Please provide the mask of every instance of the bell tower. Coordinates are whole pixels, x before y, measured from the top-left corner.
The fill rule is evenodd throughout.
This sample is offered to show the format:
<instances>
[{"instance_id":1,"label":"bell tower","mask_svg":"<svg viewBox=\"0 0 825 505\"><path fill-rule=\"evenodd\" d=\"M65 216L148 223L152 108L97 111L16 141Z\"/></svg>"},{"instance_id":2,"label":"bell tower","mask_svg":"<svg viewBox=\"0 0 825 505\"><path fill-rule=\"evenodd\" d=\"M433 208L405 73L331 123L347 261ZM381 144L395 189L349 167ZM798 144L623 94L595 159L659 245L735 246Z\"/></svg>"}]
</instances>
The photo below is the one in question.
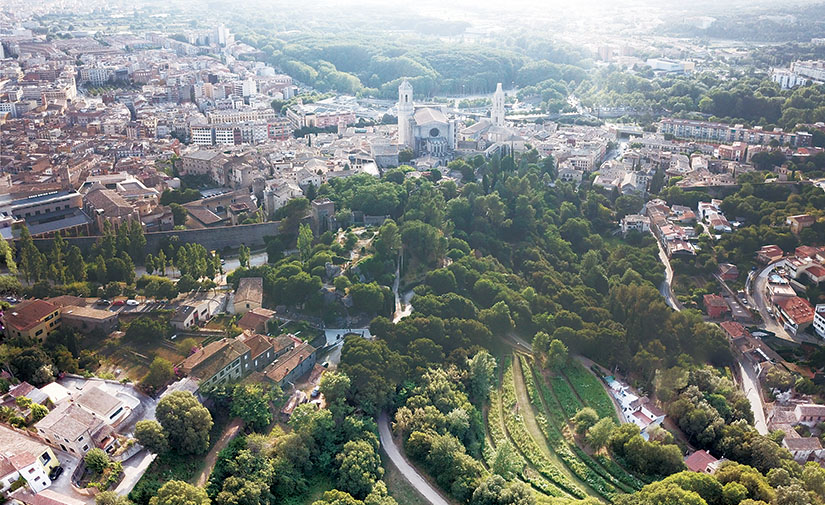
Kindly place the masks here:
<instances>
[{"instance_id":1,"label":"bell tower","mask_svg":"<svg viewBox=\"0 0 825 505\"><path fill-rule=\"evenodd\" d=\"M504 94L501 83L498 83L495 93L493 95L493 102L491 114L491 121L494 126L504 126L505 108L504 106L505 100Z\"/></svg>"},{"instance_id":2,"label":"bell tower","mask_svg":"<svg viewBox=\"0 0 825 505\"><path fill-rule=\"evenodd\" d=\"M413 88L407 80L404 80L399 87L399 97L397 106L398 122L398 144L411 148L413 147L413 137L410 122L414 111L413 96Z\"/></svg>"}]
</instances>

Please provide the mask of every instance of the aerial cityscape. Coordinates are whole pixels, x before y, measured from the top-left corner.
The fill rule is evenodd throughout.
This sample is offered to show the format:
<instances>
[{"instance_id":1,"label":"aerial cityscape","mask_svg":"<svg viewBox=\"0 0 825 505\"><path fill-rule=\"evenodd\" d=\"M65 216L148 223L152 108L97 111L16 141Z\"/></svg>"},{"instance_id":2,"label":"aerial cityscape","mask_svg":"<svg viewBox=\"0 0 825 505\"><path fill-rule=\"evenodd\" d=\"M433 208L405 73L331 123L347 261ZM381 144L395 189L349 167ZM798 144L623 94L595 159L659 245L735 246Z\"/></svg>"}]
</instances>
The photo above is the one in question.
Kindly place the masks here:
<instances>
[{"instance_id":1,"label":"aerial cityscape","mask_svg":"<svg viewBox=\"0 0 825 505\"><path fill-rule=\"evenodd\" d=\"M54 505L825 505L825 1L803 0L436 1L352 0L215 2L210 0L0 0L0 504Z\"/></svg>"}]
</instances>

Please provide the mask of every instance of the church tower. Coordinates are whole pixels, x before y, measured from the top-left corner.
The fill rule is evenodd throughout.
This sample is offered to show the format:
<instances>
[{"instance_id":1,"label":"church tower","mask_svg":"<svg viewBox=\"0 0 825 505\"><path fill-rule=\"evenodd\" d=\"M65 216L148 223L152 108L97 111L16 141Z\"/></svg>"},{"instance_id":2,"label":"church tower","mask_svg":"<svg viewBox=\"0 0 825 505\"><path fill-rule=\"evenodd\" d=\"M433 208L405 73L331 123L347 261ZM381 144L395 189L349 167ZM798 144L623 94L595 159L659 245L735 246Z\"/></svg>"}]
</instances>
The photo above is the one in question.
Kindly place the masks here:
<instances>
[{"instance_id":1,"label":"church tower","mask_svg":"<svg viewBox=\"0 0 825 505\"><path fill-rule=\"evenodd\" d=\"M398 144L411 148L413 147L413 138L411 127L411 119L414 111L413 96L413 88L407 80L404 80L399 87L399 98L397 106L398 124Z\"/></svg>"},{"instance_id":2,"label":"church tower","mask_svg":"<svg viewBox=\"0 0 825 505\"><path fill-rule=\"evenodd\" d=\"M504 94L501 83L498 83L495 93L493 95L493 102L491 114L491 121L494 126L504 126L505 108L504 104L505 100Z\"/></svg>"}]
</instances>

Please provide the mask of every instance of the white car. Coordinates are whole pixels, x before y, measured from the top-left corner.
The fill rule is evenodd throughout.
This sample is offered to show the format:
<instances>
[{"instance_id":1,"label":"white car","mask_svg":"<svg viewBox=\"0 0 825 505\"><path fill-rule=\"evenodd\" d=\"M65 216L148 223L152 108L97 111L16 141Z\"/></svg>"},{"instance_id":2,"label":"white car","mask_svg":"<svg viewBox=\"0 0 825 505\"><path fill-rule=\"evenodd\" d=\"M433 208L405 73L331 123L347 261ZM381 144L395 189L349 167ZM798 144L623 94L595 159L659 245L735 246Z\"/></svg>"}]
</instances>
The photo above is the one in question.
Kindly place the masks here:
<instances>
[{"instance_id":1,"label":"white car","mask_svg":"<svg viewBox=\"0 0 825 505\"><path fill-rule=\"evenodd\" d=\"M133 299L129 299L124 303L128 306L132 306L132 307L140 305L139 304L139 302Z\"/></svg>"}]
</instances>

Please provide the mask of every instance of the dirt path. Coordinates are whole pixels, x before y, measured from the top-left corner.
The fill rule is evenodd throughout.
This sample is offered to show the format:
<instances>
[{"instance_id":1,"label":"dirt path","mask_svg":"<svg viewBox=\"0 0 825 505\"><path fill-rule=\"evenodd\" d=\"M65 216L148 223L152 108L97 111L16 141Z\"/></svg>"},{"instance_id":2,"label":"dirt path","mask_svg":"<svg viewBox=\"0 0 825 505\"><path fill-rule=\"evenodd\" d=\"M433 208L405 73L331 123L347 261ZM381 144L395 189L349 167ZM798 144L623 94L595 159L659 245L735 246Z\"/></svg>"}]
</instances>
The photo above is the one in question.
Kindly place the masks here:
<instances>
[{"instance_id":1,"label":"dirt path","mask_svg":"<svg viewBox=\"0 0 825 505\"><path fill-rule=\"evenodd\" d=\"M216 463L219 452L228 445L231 440L235 438L243 426L243 421L239 418L234 418L227 426L219 439L209 452L205 458L204 469L198 477L196 484L199 487L203 487L206 483Z\"/></svg>"},{"instance_id":2,"label":"dirt path","mask_svg":"<svg viewBox=\"0 0 825 505\"><path fill-rule=\"evenodd\" d=\"M550 460L566 477L586 491L590 496L597 496L597 494L585 483L572 473L569 469L548 446L545 438L536 420L534 411L531 403L523 380L521 364L517 355L514 355L513 364L513 375L518 406L528 432L543 452Z\"/></svg>"}]
</instances>

